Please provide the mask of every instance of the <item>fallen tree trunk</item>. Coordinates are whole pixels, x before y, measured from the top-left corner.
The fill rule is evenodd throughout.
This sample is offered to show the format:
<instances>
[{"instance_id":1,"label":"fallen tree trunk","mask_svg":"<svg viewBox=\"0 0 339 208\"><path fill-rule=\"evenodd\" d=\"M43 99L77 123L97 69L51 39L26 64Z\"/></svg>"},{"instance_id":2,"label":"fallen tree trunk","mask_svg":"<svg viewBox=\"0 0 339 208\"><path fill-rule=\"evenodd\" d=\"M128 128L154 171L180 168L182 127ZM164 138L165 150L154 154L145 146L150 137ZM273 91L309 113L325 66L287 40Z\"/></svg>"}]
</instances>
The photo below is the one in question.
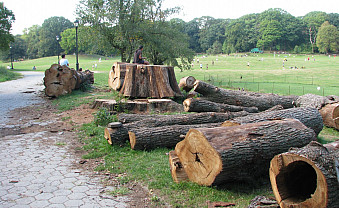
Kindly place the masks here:
<instances>
[{"instance_id":1,"label":"fallen tree trunk","mask_svg":"<svg viewBox=\"0 0 339 208\"><path fill-rule=\"evenodd\" d=\"M286 119L284 120L278 120L261 122L228 127L190 129L184 140L180 142L176 145L175 150L190 180L201 185L217 185L232 181L250 181L255 180L259 177L267 174L270 162L275 155L286 151L291 147L301 147L316 139L314 131L308 128L299 121L295 119Z\"/></svg>"},{"instance_id":2,"label":"fallen tree trunk","mask_svg":"<svg viewBox=\"0 0 339 208\"><path fill-rule=\"evenodd\" d=\"M127 97L138 98L161 98L178 97L182 97L182 95L175 78L174 68L170 66L154 65L138 65L133 64L129 65L126 65L126 72L123 86L121 87L120 92L123 95Z\"/></svg>"},{"instance_id":3,"label":"fallen tree trunk","mask_svg":"<svg viewBox=\"0 0 339 208\"><path fill-rule=\"evenodd\" d=\"M175 183L179 183L183 181L187 181L189 180L187 175L177 155L175 151L170 151L169 154L169 161L170 169L173 180Z\"/></svg>"},{"instance_id":4,"label":"fallen tree trunk","mask_svg":"<svg viewBox=\"0 0 339 208\"><path fill-rule=\"evenodd\" d=\"M269 171L272 188L276 199L281 208L296 207L322 207L335 208L339 207L339 158L332 151L332 153L324 146L317 142L311 142L310 144L302 148L293 148L288 152L277 155L272 159Z\"/></svg>"},{"instance_id":5,"label":"fallen tree trunk","mask_svg":"<svg viewBox=\"0 0 339 208\"><path fill-rule=\"evenodd\" d=\"M255 113L259 112L257 107L245 107L232 105L216 103L211 101L200 99L189 98L189 99L184 100L183 104L184 106L184 110L187 112L225 112L229 111L232 112L245 111L251 113Z\"/></svg>"},{"instance_id":6,"label":"fallen tree trunk","mask_svg":"<svg viewBox=\"0 0 339 208\"><path fill-rule=\"evenodd\" d=\"M194 84L196 80L195 78L191 76L186 76L188 77L184 77L180 79L179 84L178 86L180 86L178 87L186 91L187 92L189 92L194 86Z\"/></svg>"},{"instance_id":7,"label":"fallen tree trunk","mask_svg":"<svg viewBox=\"0 0 339 208\"><path fill-rule=\"evenodd\" d=\"M314 108L290 108L292 109L278 110L279 111L262 112L242 117L238 117L225 122L225 125L231 125L228 123L240 123L238 124L252 123L270 120L279 119L291 118L300 120L303 124L309 128L313 129L315 132L317 136L323 128L323 120L318 110Z\"/></svg>"},{"instance_id":8,"label":"fallen tree trunk","mask_svg":"<svg viewBox=\"0 0 339 208\"><path fill-rule=\"evenodd\" d=\"M194 85L194 91L198 92L204 96L203 98L214 102L240 106L249 107L258 107L259 111L263 111L268 109L276 105L282 105L285 109L294 107L292 103L299 97L295 96L281 96L274 94L267 94L250 92L230 90L225 89L214 86L209 84L202 81L197 80Z\"/></svg>"},{"instance_id":9,"label":"fallen tree trunk","mask_svg":"<svg viewBox=\"0 0 339 208\"><path fill-rule=\"evenodd\" d=\"M328 127L334 128L338 130L339 130L339 103L330 103L332 104L328 104L321 108L319 111L322 116L324 124L325 125Z\"/></svg>"},{"instance_id":10,"label":"fallen tree trunk","mask_svg":"<svg viewBox=\"0 0 339 208\"><path fill-rule=\"evenodd\" d=\"M158 148L174 148L178 142L182 141L184 136L192 128L209 128L216 127L221 125L221 123L208 123L204 124L184 125L176 125L166 126L147 128L143 128L133 129L129 131L129 138L132 149L137 150L150 150Z\"/></svg>"},{"instance_id":11,"label":"fallen tree trunk","mask_svg":"<svg viewBox=\"0 0 339 208\"><path fill-rule=\"evenodd\" d=\"M117 91L120 90L123 85L125 77L126 71L126 66L128 65L132 65L129 63L119 62L115 62L112 66L111 71L110 69L108 83L109 85L112 89Z\"/></svg>"},{"instance_id":12,"label":"fallen tree trunk","mask_svg":"<svg viewBox=\"0 0 339 208\"><path fill-rule=\"evenodd\" d=\"M134 129L147 128L167 126L176 125L192 125L208 123L217 123L225 121L235 117L240 116L248 115L248 112L239 112L217 113L212 112L210 113L188 114L169 115L163 116L157 116L130 123L125 124L118 128L114 128L109 137L108 137L112 142L114 144L120 145L125 143L129 139L128 132Z\"/></svg>"},{"instance_id":13,"label":"fallen tree trunk","mask_svg":"<svg viewBox=\"0 0 339 208\"><path fill-rule=\"evenodd\" d=\"M70 93L75 89L79 89L83 83L93 84L94 82L94 74L88 70L84 72L80 71L77 71L66 66L61 66L57 64L53 64L50 68L45 71L44 83L45 87L45 94L50 97L58 97L58 96Z\"/></svg>"},{"instance_id":14,"label":"fallen tree trunk","mask_svg":"<svg viewBox=\"0 0 339 208\"><path fill-rule=\"evenodd\" d=\"M304 94L306 95L299 96L297 100L295 101L294 105L297 107L308 107L315 108L319 110L324 106L327 104L331 103L331 102L327 97L311 94Z\"/></svg>"}]
</instances>

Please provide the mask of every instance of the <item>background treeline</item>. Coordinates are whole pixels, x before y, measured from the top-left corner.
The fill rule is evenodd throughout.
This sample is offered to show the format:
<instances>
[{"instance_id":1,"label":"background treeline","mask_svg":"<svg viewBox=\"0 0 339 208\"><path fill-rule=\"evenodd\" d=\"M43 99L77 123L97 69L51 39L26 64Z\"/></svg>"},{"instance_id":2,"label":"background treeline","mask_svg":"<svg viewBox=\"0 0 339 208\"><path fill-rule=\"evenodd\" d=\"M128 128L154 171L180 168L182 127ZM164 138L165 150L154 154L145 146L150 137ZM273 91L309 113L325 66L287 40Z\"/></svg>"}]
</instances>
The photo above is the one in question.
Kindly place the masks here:
<instances>
[{"instance_id":1,"label":"background treeline","mask_svg":"<svg viewBox=\"0 0 339 208\"><path fill-rule=\"evenodd\" d=\"M339 14L335 13L328 14L320 11L311 12L301 17L295 17L281 9L269 9L259 14L249 14L236 19L217 19L207 16L196 18L188 22L178 19L168 20L171 15L178 12L180 8L174 8L162 10L161 5L162 1L122 1L118 0L110 1L83 0L76 10L81 24L78 29L79 39L79 53L96 54L105 56L120 55L122 61L130 62L133 58L133 53L140 44L145 46L144 55L154 64L170 64L175 66L188 67L195 53L219 54L224 53L247 52L256 47L266 51L285 51L297 53L337 53L339 46ZM16 59L26 58L30 59L56 55L62 53L71 54L75 52L75 29L73 23L63 17L52 17L45 20L41 26L35 25L25 30L23 35L16 35L9 51L4 54L4 59L9 59L10 54ZM176 58L182 58L179 63ZM55 36L61 37L58 41Z\"/></svg>"}]
</instances>

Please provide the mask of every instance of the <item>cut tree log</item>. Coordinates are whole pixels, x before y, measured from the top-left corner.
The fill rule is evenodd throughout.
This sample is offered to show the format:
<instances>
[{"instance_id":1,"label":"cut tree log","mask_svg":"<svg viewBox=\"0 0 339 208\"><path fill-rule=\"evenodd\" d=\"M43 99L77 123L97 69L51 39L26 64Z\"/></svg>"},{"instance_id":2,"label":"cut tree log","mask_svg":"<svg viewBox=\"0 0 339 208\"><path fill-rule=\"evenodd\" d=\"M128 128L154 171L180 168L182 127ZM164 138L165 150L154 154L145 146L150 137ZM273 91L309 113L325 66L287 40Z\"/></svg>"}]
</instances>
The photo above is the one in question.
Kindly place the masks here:
<instances>
[{"instance_id":1,"label":"cut tree log","mask_svg":"<svg viewBox=\"0 0 339 208\"><path fill-rule=\"evenodd\" d=\"M184 77L180 79L179 84L178 86L180 86L178 87L186 91L187 92L189 92L192 88L193 90L194 84L196 80L195 78L191 76L186 76L188 77Z\"/></svg>"},{"instance_id":2,"label":"cut tree log","mask_svg":"<svg viewBox=\"0 0 339 208\"><path fill-rule=\"evenodd\" d=\"M147 128L134 128L128 132L131 148L135 150L152 150L158 148L174 148L178 142L183 141L184 137L189 130L193 128L208 128L219 127L222 123L208 123L204 124L182 125L176 125L166 126Z\"/></svg>"},{"instance_id":3,"label":"cut tree log","mask_svg":"<svg viewBox=\"0 0 339 208\"><path fill-rule=\"evenodd\" d=\"M174 68L170 66L154 65L137 65L133 64L131 65L126 65L126 72L123 86L120 90L121 94L127 97L138 98L163 98L178 97L182 97L182 95L175 78Z\"/></svg>"},{"instance_id":4,"label":"cut tree log","mask_svg":"<svg viewBox=\"0 0 339 208\"><path fill-rule=\"evenodd\" d=\"M256 114L252 114L247 116L234 118L230 120L225 122L226 127L227 126L231 125L228 123L240 123L238 124L252 123L270 120L279 119L291 118L300 120L303 124L309 128L313 129L315 132L317 136L323 128L323 120L318 110L314 108L290 108L292 109L278 110L279 111L261 112Z\"/></svg>"},{"instance_id":5,"label":"cut tree log","mask_svg":"<svg viewBox=\"0 0 339 208\"><path fill-rule=\"evenodd\" d=\"M257 180L258 177L268 174L269 165L271 160L275 155L286 151L291 147L301 147L316 139L314 131L308 128L299 121L295 119L285 119L283 120L277 120L226 127L190 129L184 140L180 142L176 145L175 150L190 180L201 185L218 185L232 181L250 181Z\"/></svg>"},{"instance_id":6,"label":"cut tree log","mask_svg":"<svg viewBox=\"0 0 339 208\"><path fill-rule=\"evenodd\" d=\"M115 62L112 66L111 71L110 69L108 83L109 85L112 89L117 91L120 90L123 85L125 77L126 70L126 66L129 65L131 65L131 63L117 62Z\"/></svg>"},{"instance_id":7,"label":"cut tree log","mask_svg":"<svg viewBox=\"0 0 339 208\"><path fill-rule=\"evenodd\" d=\"M45 71L44 83L45 87L45 94L50 97L56 97L70 93L75 89L79 89L83 83L93 84L94 82L94 75L92 71L87 70L84 72L77 71L66 66L61 66L57 64L53 64L50 68Z\"/></svg>"},{"instance_id":8,"label":"cut tree log","mask_svg":"<svg viewBox=\"0 0 339 208\"><path fill-rule=\"evenodd\" d=\"M327 104L331 103L333 101L330 101L327 97L311 94L304 94L306 95L299 96L297 100L295 101L294 105L297 107L308 107L315 108L319 110L324 106Z\"/></svg>"},{"instance_id":9,"label":"cut tree log","mask_svg":"<svg viewBox=\"0 0 339 208\"><path fill-rule=\"evenodd\" d=\"M339 172L338 153L337 156L318 142L312 142L303 148L293 148L288 152L277 155L272 159L269 171L272 188L276 199L281 208L296 207L322 207L335 208L339 207Z\"/></svg>"},{"instance_id":10,"label":"cut tree log","mask_svg":"<svg viewBox=\"0 0 339 208\"><path fill-rule=\"evenodd\" d=\"M319 111L323 119L324 125L328 127L335 128L335 129L339 130L339 103L330 103L332 104L328 104L321 108Z\"/></svg>"},{"instance_id":11,"label":"cut tree log","mask_svg":"<svg viewBox=\"0 0 339 208\"><path fill-rule=\"evenodd\" d=\"M183 181L187 181L189 180L187 175L177 155L175 151L170 151L169 154L169 161L170 169L173 180L175 183L179 183Z\"/></svg>"},{"instance_id":12,"label":"cut tree log","mask_svg":"<svg viewBox=\"0 0 339 208\"><path fill-rule=\"evenodd\" d=\"M203 98L214 102L240 106L249 107L258 107L259 111L263 111L268 109L276 105L282 105L285 109L294 107L292 103L299 97L295 96L281 96L274 94L268 94L249 92L243 91L229 90L217 87L202 81L197 80L194 85L194 91L198 92L204 96Z\"/></svg>"},{"instance_id":13,"label":"cut tree log","mask_svg":"<svg viewBox=\"0 0 339 208\"><path fill-rule=\"evenodd\" d=\"M217 103L207 100L200 99L188 98L183 101L184 110L187 112L228 112L228 111L232 112L245 111L251 113L257 113L259 108L255 107L245 107L232 105Z\"/></svg>"}]
</instances>

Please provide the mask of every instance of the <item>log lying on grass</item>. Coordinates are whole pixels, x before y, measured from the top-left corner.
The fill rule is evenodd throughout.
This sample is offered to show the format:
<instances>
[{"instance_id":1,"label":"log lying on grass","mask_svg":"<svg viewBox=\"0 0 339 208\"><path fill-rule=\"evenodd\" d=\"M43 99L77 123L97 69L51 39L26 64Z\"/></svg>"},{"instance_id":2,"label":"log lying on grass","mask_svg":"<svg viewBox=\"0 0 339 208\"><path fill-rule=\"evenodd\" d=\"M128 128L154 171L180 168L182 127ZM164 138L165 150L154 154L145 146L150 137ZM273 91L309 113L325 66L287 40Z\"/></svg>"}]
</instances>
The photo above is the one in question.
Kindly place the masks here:
<instances>
[{"instance_id":1,"label":"log lying on grass","mask_svg":"<svg viewBox=\"0 0 339 208\"><path fill-rule=\"evenodd\" d=\"M115 62L112 66L111 71L110 69L108 83L111 88L117 91L120 90L123 85L125 77L126 70L126 66L128 65L132 65L129 63L119 62Z\"/></svg>"},{"instance_id":2,"label":"log lying on grass","mask_svg":"<svg viewBox=\"0 0 339 208\"><path fill-rule=\"evenodd\" d=\"M209 84L202 81L197 80L194 85L194 91L198 92L204 96L203 98L214 102L240 106L249 107L258 107L259 111L263 111L272 107L276 105L282 105L285 109L294 107L292 103L299 97L295 96L281 96L274 94L268 94L249 92L243 91L229 90L217 87Z\"/></svg>"},{"instance_id":3,"label":"log lying on grass","mask_svg":"<svg viewBox=\"0 0 339 208\"><path fill-rule=\"evenodd\" d=\"M175 151L170 151L169 154L169 163L172 177L174 182L178 183L184 181L188 181L188 177L177 155Z\"/></svg>"},{"instance_id":4,"label":"log lying on grass","mask_svg":"<svg viewBox=\"0 0 339 208\"><path fill-rule=\"evenodd\" d=\"M182 97L182 95L175 78L174 68L170 66L154 65L138 65L133 64L129 65L126 65L126 72L124 81L123 85L120 90L120 93L127 97L138 98L161 98L178 97Z\"/></svg>"},{"instance_id":5,"label":"log lying on grass","mask_svg":"<svg viewBox=\"0 0 339 208\"><path fill-rule=\"evenodd\" d=\"M243 124L248 123L252 123L270 120L279 119L291 118L300 120L303 124L309 128L313 129L315 132L317 136L323 128L323 120L318 110L314 108L290 108L292 109L278 110L279 111L262 112L242 117L238 117L225 122L225 126L230 126L229 122Z\"/></svg>"},{"instance_id":6,"label":"log lying on grass","mask_svg":"<svg viewBox=\"0 0 339 208\"><path fill-rule=\"evenodd\" d=\"M245 111L251 113L255 113L259 112L257 107L245 107L232 105L217 103L211 101L200 99L189 98L189 99L184 100L183 104L184 106L184 110L187 112L225 112L229 111L232 112Z\"/></svg>"},{"instance_id":7,"label":"log lying on grass","mask_svg":"<svg viewBox=\"0 0 339 208\"><path fill-rule=\"evenodd\" d=\"M66 66L61 66L57 64L53 64L50 68L45 71L44 83L45 87L45 94L50 97L58 97L58 96L70 93L75 89L79 89L83 83L93 84L94 82L94 74L88 70L84 72L80 71L77 71Z\"/></svg>"},{"instance_id":8,"label":"log lying on grass","mask_svg":"<svg viewBox=\"0 0 339 208\"><path fill-rule=\"evenodd\" d=\"M228 127L190 129L184 140L180 142L176 145L175 150L190 180L202 185L216 185L231 181L251 181L258 177L268 173L269 164L271 160L275 155L286 151L291 147L301 147L316 139L314 131L308 128L299 121L295 119L285 119L283 120L278 120L261 122Z\"/></svg>"},{"instance_id":9,"label":"log lying on grass","mask_svg":"<svg viewBox=\"0 0 339 208\"><path fill-rule=\"evenodd\" d=\"M195 78L191 76L186 76L188 77L184 77L180 79L179 84L178 86L187 92L189 92L194 86L194 84L196 80Z\"/></svg>"},{"instance_id":10,"label":"log lying on grass","mask_svg":"<svg viewBox=\"0 0 339 208\"><path fill-rule=\"evenodd\" d=\"M331 127L336 129L339 130L339 103L330 103L332 104L328 104L321 108L319 111L322 116L324 124L325 125L328 127Z\"/></svg>"},{"instance_id":11,"label":"log lying on grass","mask_svg":"<svg viewBox=\"0 0 339 208\"><path fill-rule=\"evenodd\" d=\"M222 123L208 123L206 124L180 125L162 126L161 127L143 128L133 129L129 131L129 137L131 148L135 150L150 150L158 148L174 148L178 142L182 141L185 135L190 129L195 128L208 128L219 127Z\"/></svg>"},{"instance_id":12,"label":"log lying on grass","mask_svg":"<svg viewBox=\"0 0 339 208\"><path fill-rule=\"evenodd\" d=\"M273 192L281 208L296 207L323 207L334 208L339 207L339 154L335 156L335 152L327 151L329 150L318 142L311 142L310 144L302 148L293 148L288 152L277 155L272 159L269 171ZM337 148L336 153L339 153Z\"/></svg>"},{"instance_id":13,"label":"log lying on grass","mask_svg":"<svg viewBox=\"0 0 339 208\"><path fill-rule=\"evenodd\" d=\"M331 101L326 97L318 95L310 94L304 94L306 95L299 96L297 100L295 101L294 105L297 107L308 107L315 108L319 110L324 106L327 104L331 103Z\"/></svg>"}]
</instances>

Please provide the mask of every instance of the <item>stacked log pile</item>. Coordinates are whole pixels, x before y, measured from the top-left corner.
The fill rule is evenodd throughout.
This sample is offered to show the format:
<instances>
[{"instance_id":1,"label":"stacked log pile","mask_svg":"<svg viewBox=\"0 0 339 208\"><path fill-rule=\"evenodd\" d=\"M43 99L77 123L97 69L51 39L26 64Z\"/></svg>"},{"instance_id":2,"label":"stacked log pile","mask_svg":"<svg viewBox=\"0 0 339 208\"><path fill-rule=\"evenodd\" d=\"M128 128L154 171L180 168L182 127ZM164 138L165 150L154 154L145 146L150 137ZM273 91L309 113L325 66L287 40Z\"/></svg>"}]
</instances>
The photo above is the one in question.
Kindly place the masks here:
<instances>
[{"instance_id":1,"label":"stacked log pile","mask_svg":"<svg viewBox=\"0 0 339 208\"><path fill-rule=\"evenodd\" d=\"M53 64L50 68L45 71L44 83L45 87L45 94L50 97L57 97L61 95L63 95L71 93L74 89L78 89L82 86L81 85L86 83L91 84L95 83L94 82L94 75L92 71L87 70L84 72L75 70L66 66L62 66L58 64Z\"/></svg>"}]
</instances>

